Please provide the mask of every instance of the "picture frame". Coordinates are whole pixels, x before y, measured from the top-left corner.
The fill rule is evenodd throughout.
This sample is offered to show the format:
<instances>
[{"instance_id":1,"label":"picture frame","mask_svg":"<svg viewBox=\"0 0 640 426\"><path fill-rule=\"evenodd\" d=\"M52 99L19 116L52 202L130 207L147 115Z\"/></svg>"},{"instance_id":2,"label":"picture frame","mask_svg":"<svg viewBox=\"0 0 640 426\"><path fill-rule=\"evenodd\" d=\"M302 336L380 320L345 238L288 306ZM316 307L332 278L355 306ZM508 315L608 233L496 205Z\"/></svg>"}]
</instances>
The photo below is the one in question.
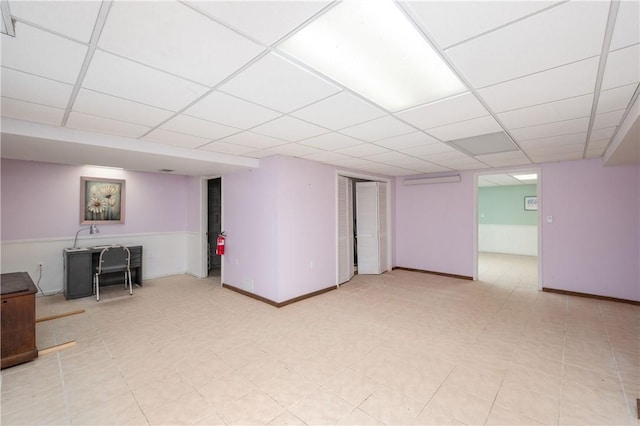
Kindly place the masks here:
<instances>
[{"instance_id":1,"label":"picture frame","mask_svg":"<svg viewBox=\"0 0 640 426\"><path fill-rule=\"evenodd\" d=\"M125 217L125 180L82 176L81 180L80 203L80 224L120 224L124 223Z\"/></svg>"},{"instance_id":2,"label":"picture frame","mask_svg":"<svg viewBox=\"0 0 640 426\"><path fill-rule=\"evenodd\" d=\"M537 196L525 196L524 199L524 210L527 211L537 211L538 209L538 201Z\"/></svg>"}]
</instances>

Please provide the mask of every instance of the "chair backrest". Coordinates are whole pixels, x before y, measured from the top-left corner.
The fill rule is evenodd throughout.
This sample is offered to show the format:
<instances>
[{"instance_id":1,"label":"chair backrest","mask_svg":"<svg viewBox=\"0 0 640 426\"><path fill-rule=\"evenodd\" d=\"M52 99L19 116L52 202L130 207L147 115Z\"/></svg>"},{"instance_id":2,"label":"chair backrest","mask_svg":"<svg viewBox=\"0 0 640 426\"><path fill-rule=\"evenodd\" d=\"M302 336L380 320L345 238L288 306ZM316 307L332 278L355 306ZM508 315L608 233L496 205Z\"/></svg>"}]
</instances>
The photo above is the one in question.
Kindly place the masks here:
<instances>
[{"instance_id":1,"label":"chair backrest","mask_svg":"<svg viewBox=\"0 0 640 426\"><path fill-rule=\"evenodd\" d=\"M99 275L104 270L115 269L119 268L124 269L129 269L130 265L130 252L128 248L124 246L112 246L103 249L100 254L97 272Z\"/></svg>"}]
</instances>

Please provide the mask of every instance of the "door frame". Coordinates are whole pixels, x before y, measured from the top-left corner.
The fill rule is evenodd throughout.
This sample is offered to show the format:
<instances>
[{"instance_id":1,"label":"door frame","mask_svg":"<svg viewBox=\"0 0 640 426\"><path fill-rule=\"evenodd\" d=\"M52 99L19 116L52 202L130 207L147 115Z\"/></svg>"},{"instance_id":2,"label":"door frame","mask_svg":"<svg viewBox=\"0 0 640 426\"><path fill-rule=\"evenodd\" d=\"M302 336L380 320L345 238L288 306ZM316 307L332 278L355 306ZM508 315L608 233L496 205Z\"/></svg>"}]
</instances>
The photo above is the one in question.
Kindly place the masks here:
<instances>
[{"instance_id":1,"label":"door frame","mask_svg":"<svg viewBox=\"0 0 640 426\"><path fill-rule=\"evenodd\" d=\"M508 174L519 173L537 173L536 194L538 201L538 218L537 229L538 271L537 284L538 290L542 290L542 274L543 270L542 241L543 208L542 191L542 172L541 167L533 167L494 169L486 170L475 172L473 182L474 186L473 195L473 218L474 222L473 233L473 267L474 272L473 279L478 281L478 256L479 252L478 241L479 222L478 217L478 177L484 175Z\"/></svg>"},{"instance_id":2,"label":"door frame","mask_svg":"<svg viewBox=\"0 0 640 426\"><path fill-rule=\"evenodd\" d=\"M339 220L338 197L339 176L343 176L349 178L355 178L378 182L384 182L387 186L386 203L387 211L387 233L388 237L387 244L387 263L388 267L387 271L393 269L392 258L392 240L393 242L392 225L393 217L391 213L392 187L393 179L346 170L336 169L334 188L335 194L334 198L335 202L335 272L336 288L340 287L339 264Z\"/></svg>"}]
</instances>

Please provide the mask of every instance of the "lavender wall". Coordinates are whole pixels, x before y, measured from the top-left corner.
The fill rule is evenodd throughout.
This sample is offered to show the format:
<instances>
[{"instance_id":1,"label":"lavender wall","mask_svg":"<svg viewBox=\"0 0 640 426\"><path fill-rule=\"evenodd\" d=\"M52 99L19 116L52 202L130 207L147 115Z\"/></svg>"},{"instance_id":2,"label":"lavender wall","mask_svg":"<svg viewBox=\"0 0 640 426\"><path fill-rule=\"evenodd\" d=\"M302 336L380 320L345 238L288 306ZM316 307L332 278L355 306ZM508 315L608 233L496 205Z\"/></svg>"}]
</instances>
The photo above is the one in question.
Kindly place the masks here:
<instances>
[{"instance_id":1,"label":"lavender wall","mask_svg":"<svg viewBox=\"0 0 640 426\"><path fill-rule=\"evenodd\" d=\"M186 178L186 229L188 232L199 233L200 229L201 203L202 205L201 192L202 178L190 176Z\"/></svg>"},{"instance_id":2,"label":"lavender wall","mask_svg":"<svg viewBox=\"0 0 640 426\"><path fill-rule=\"evenodd\" d=\"M184 231L186 227L186 191L187 177L161 174L134 172L82 166L74 166L16 160L2 159L1 166L1 221L2 241L67 237L71 240L80 226L80 176L126 179L126 212L124 224L99 225L101 235L155 232L167 232Z\"/></svg>"},{"instance_id":3,"label":"lavender wall","mask_svg":"<svg viewBox=\"0 0 640 426\"><path fill-rule=\"evenodd\" d=\"M395 232L395 266L404 267L468 276L473 276L473 231L474 227L473 206L473 173L466 172L461 174L461 182L426 185L405 186L402 179L396 179Z\"/></svg>"},{"instance_id":4,"label":"lavender wall","mask_svg":"<svg viewBox=\"0 0 640 426\"><path fill-rule=\"evenodd\" d=\"M543 220L542 241L543 287L552 288L640 301L640 191L640 166L602 167L600 158L593 160L544 164L542 170L542 217L553 216L553 224Z\"/></svg>"},{"instance_id":5,"label":"lavender wall","mask_svg":"<svg viewBox=\"0 0 640 426\"><path fill-rule=\"evenodd\" d=\"M224 261L224 282L274 301L279 302L335 285L335 168L295 158L275 156L261 160L260 169L228 175L223 178L223 214L228 237Z\"/></svg>"}]
</instances>

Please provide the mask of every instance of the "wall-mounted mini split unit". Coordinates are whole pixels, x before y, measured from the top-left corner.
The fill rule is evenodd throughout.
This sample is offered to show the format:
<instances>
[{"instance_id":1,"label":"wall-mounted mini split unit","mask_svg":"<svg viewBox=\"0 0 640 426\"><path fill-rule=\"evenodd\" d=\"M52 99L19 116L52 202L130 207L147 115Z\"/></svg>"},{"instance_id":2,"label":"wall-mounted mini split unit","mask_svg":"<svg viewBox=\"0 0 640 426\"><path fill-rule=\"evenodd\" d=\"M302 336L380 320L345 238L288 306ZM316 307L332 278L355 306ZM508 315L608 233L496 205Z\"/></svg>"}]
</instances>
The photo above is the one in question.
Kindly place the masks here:
<instances>
[{"instance_id":1,"label":"wall-mounted mini split unit","mask_svg":"<svg viewBox=\"0 0 640 426\"><path fill-rule=\"evenodd\" d=\"M440 176L428 177L412 179L404 179L404 185L422 185L426 184L447 183L460 182L461 180L460 175L452 175L450 176Z\"/></svg>"}]
</instances>

